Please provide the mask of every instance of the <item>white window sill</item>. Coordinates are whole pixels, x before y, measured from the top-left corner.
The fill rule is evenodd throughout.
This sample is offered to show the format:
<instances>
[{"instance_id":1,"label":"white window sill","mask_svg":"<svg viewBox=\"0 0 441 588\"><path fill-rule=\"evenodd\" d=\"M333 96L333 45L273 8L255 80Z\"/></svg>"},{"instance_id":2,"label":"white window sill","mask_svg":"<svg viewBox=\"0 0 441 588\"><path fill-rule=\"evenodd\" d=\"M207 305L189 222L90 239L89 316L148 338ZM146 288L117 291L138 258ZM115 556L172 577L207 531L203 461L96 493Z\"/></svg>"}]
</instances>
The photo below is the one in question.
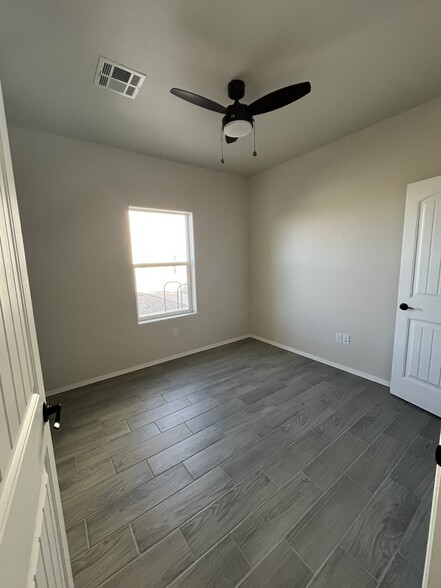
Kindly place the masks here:
<instances>
[{"instance_id":1,"label":"white window sill","mask_svg":"<svg viewBox=\"0 0 441 588\"><path fill-rule=\"evenodd\" d=\"M150 318L147 317L143 318L138 318L138 325L142 325L166 320L175 319L195 315L197 314L197 311L187 311L189 312L176 313L168 315L158 316L154 316Z\"/></svg>"}]
</instances>

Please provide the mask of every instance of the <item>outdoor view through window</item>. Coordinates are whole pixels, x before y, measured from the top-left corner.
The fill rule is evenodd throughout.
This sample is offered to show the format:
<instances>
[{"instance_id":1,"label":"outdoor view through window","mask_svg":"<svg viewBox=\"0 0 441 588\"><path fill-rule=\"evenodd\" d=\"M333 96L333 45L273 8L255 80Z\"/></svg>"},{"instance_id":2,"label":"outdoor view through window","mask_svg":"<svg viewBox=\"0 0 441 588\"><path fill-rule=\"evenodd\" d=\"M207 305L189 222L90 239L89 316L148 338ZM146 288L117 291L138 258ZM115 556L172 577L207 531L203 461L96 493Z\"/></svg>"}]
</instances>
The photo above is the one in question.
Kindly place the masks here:
<instances>
[{"instance_id":1,"label":"outdoor view through window","mask_svg":"<svg viewBox=\"0 0 441 588\"><path fill-rule=\"evenodd\" d=\"M129 216L133 263L135 275L138 317L139 322L182 314L186 314L194 311L193 294L192 239L192 213L129 208Z\"/></svg>"}]
</instances>

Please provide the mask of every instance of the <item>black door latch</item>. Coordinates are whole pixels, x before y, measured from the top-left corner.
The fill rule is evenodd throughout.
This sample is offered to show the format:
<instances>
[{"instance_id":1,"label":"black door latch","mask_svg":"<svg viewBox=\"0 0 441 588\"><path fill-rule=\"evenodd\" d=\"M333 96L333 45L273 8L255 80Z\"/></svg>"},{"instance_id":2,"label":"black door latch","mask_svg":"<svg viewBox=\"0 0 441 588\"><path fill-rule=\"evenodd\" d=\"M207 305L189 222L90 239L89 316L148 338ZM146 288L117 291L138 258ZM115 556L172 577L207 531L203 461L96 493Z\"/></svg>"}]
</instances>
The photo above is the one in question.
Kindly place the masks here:
<instances>
[{"instance_id":1,"label":"black door latch","mask_svg":"<svg viewBox=\"0 0 441 588\"><path fill-rule=\"evenodd\" d=\"M47 422L52 414L55 414L55 420L53 426L54 429L59 429L61 425L60 421L61 419L61 404L51 405L45 402L43 404L43 418L44 422Z\"/></svg>"}]
</instances>

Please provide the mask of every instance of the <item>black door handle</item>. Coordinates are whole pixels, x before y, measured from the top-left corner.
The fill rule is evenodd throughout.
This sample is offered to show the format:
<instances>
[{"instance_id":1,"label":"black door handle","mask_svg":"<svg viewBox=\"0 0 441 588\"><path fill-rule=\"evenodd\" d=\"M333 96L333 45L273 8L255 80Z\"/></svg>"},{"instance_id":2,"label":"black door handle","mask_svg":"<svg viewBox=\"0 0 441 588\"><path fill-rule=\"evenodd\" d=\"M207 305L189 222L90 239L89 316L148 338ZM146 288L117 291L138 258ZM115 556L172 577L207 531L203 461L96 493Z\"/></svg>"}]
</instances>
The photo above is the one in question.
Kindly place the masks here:
<instances>
[{"instance_id":1,"label":"black door handle","mask_svg":"<svg viewBox=\"0 0 441 588\"><path fill-rule=\"evenodd\" d=\"M438 466L441 466L441 445L438 445L435 451L435 460Z\"/></svg>"},{"instance_id":2,"label":"black door handle","mask_svg":"<svg viewBox=\"0 0 441 588\"><path fill-rule=\"evenodd\" d=\"M45 402L43 404L43 418L44 422L47 422L52 414L55 414L55 418L53 426L54 429L59 429L61 425L61 404L51 405Z\"/></svg>"},{"instance_id":3,"label":"black door handle","mask_svg":"<svg viewBox=\"0 0 441 588\"><path fill-rule=\"evenodd\" d=\"M414 308L405 303L401 303L399 306L400 309L404 311L410 310L414 310Z\"/></svg>"}]
</instances>

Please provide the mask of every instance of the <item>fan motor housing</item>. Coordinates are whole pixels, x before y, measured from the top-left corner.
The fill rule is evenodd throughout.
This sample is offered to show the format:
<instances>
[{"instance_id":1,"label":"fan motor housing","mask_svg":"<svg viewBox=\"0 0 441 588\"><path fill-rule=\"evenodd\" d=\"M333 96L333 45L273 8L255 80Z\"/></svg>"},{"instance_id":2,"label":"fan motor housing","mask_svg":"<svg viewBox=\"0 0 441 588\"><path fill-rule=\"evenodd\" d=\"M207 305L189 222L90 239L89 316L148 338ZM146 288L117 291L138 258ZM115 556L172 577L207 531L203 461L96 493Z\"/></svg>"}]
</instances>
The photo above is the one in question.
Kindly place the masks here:
<instances>
[{"instance_id":1,"label":"fan motor housing","mask_svg":"<svg viewBox=\"0 0 441 588\"><path fill-rule=\"evenodd\" d=\"M224 128L226 124L232 121L237 120L244 120L250 122L253 126L253 118L251 114L248 110L246 105L243 105L239 103L234 104L227 107L227 114L223 117L222 122L222 128Z\"/></svg>"}]
</instances>

